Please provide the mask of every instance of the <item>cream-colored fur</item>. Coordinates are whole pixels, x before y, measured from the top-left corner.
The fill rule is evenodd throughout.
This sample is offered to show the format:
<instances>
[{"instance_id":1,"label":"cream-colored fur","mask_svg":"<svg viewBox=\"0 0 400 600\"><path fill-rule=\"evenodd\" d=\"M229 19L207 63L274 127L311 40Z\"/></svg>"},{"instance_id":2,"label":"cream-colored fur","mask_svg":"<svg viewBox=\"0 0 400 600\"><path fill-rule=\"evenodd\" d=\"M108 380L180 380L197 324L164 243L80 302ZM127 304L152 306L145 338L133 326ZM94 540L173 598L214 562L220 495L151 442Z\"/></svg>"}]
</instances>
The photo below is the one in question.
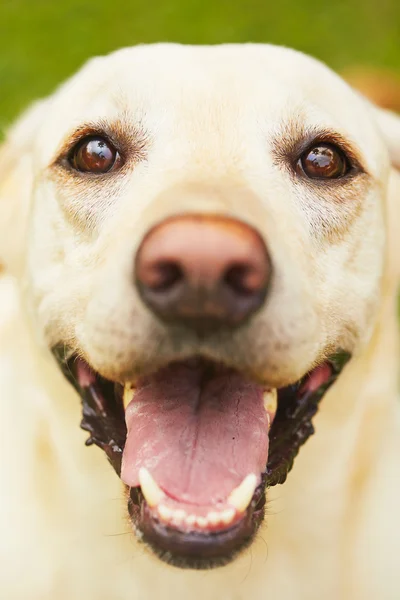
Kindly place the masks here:
<instances>
[{"instance_id":1,"label":"cream-colored fur","mask_svg":"<svg viewBox=\"0 0 400 600\"><path fill-rule=\"evenodd\" d=\"M400 485L400 420L398 400L399 355L396 298L400 267L400 177L390 165L400 163L400 125L398 119L369 105L326 67L296 52L270 46L245 45L203 48L157 45L124 50L91 62L52 96L30 109L11 132L0 153L0 258L6 269L0 279L0 383L1 405L0 596L9 600L151 600L157 598L226 600L275 598L281 600L397 600L400 595L400 523L398 516ZM131 284L132 257L144 233L157 221L181 210L230 214L258 227L267 242L279 278L268 303L244 332L227 342L217 338L199 348L207 356L225 360L276 386L295 380L338 345L352 351L354 357L324 399L315 421L316 433L301 450L285 485L269 489L266 521L251 548L229 566L209 572L184 571L164 565L133 539L121 484L100 450L84 448L85 434L79 430L80 403L50 355L49 346L62 340L85 355L97 370L113 378L126 378L170 358L186 357L199 349L193 339L184 340L179 354L139 300ZM354 147L367 173L340 187L319 189L294 179L274 154L275 147L301 129L334 129ZM97 122L117 124L131 140L142 136L148 154L102 186L72 177L54 163L64 143L77 127Z\"/></svg>"}]
</instances>

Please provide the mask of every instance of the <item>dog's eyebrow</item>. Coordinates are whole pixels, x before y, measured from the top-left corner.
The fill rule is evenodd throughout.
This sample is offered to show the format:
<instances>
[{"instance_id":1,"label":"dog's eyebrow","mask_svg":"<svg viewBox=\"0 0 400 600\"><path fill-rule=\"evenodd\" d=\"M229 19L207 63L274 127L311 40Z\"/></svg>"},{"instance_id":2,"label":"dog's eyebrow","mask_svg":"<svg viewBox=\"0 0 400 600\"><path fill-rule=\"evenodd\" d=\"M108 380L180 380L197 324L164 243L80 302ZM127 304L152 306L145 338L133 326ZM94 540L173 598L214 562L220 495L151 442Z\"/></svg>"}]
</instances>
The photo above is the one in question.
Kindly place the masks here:
<instances>
[{"instance_id":1,"label":"dog's eyebrow","mask_svg":"<svg viewBox=\"0 0 400 600\"><path fill-rule=\"evenodd\" d=\"M361 172L367 173L361 151L355 142L337 131L329 128L324 128L308 125L301 122L298 120L294 119L285 123L282 129L276 133L271 141L271 150L276 162L280 164L295 164L302 154L311 147L320 143L328 143L337 146L348 158L353 165Z\"/></svg>"},{"instance_id":2,"label":"dog's eyebrow","mask_svg":"<svg viewBox=\"0 0 400 600\"><path fill-rule=\"evenodd\" d=\"M65 136L63 141L54 154L51 164L58 164L67 157L72 149L80 140L90 136L101 136L107 138L119 151L123 155L135 153L139 154L143 156L149 137L145 131L141 124L134 124L123 119L111 121L101 119L94 122L89 122L82 124Z\"/></svg>"}]
</instances>

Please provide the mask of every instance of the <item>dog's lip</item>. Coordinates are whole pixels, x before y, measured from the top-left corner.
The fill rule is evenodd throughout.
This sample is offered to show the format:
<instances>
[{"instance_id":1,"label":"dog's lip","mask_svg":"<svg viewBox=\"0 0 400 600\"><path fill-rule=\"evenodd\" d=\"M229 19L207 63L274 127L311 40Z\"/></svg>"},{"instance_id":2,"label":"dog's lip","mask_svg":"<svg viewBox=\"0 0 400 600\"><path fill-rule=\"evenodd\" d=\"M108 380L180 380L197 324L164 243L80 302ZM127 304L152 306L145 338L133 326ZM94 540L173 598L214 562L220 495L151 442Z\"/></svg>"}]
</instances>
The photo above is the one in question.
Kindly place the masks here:
<instances>
[{"instance_id":1,"label":"dog's lip","mask_svg":"<svg viewBox=\"0 0 400 600\"><path fill-rule=\"evenodd\" d=\"M311 420L317 410L319 400L337 377L351 355L341 352L330 358L327 362L331 369L331 376L316 390L305 394L303 385L309 373L293 386L279 390L278 410L270 434L270 447L268 463L262 477L262 483L256 490L249 506L242 518L234 522L231 526L219 531L189 532L166 526L157 519L144 501L139 488L130 488L129 511L134 525L160 558L176 565L201 568L226 564L252 539L263 517L264 488L284 482L288 473L301 446L314 431ZM93 370L94 378L85 389L81 389L73 371L73 362L76 358L58 347L54 352L65 375L81 395L83 412L82 428L90 432L87 444L96 444L105 451L109 460L119 475L121 470L121 459L126 437L121 385L105 380ZM168 538L172 542L168 550Z\"/></svg>"}]
</instances>

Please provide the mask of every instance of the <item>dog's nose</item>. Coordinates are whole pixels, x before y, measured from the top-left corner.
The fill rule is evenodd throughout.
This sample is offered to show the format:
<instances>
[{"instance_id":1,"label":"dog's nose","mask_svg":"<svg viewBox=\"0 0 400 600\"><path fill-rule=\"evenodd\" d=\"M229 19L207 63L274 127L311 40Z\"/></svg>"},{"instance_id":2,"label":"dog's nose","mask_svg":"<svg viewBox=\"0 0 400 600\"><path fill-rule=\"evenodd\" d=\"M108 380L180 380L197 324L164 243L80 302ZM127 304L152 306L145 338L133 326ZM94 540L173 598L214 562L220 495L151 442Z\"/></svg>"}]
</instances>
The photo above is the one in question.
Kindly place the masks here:
<instances>
[{"instance_id":1,"label":"dog's nose","mask_svg":"<svg viewBox=\"0 0 400 600\"><path fill-rule=\"evenodd\" d=\"M220 325L229 326L239 325L261 306L265 298L271 275L271 261L265 245L260 235L252 228L243 222L226 217L186 215L174 217L159 224L146 235L138 251L136 259L136 283L143 300L153 312L164 320L184 323L199 331Z\"/></svg>"}]
</instances>

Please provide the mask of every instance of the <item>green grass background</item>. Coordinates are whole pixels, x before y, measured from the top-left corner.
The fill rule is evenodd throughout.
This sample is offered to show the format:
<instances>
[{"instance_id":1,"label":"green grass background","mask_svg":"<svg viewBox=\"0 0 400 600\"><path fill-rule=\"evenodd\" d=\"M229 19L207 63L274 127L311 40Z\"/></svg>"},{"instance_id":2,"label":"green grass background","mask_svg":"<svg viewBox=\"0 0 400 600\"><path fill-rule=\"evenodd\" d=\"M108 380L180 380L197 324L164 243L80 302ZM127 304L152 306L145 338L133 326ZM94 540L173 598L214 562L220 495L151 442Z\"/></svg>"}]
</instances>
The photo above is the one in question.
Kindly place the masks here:
<instances>
[{"instance_id":1,"label":"green grass background","mask_svg":"<svg viewBox=\"0 0 400 600\"><path fill-rule=\"evenodd\" d=\"M400 0L316 0L304 2L300 0L169 0L0 0L0 132L31 99L50 93L55 85L75 70L91 55L106 53L121 46L154 41L180 41L185 43L254 42L268 42L291 46L319 57L334 68L340 69L352 65L368 65L388 68L400 72Z\"/></svg>"}]
</instances>

